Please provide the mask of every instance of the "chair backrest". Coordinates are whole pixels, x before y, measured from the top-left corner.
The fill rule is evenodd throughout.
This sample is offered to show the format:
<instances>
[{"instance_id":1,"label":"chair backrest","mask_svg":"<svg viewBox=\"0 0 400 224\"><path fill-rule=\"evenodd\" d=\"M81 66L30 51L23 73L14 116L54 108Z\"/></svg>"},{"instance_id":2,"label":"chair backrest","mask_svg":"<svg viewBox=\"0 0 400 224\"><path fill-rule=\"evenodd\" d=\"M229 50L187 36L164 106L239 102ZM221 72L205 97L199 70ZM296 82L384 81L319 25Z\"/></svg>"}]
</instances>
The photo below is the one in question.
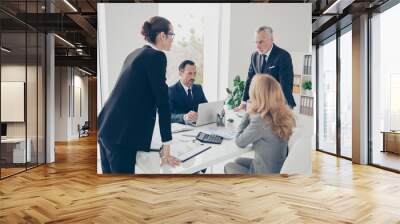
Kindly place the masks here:
<instances>
[{"instance_id":1,"label":"chair backrest","mask_svg":"<svg viewBox=\"0 0 400 224\"><path fill-rule=\"evenodd\" d=\"M311 175L312 171L312 158L311 154L312 150L312 135L313 137L312 121L311 124L308 117L297 116L296 120L297 122L297 126L294 131L294 132L289 141L289 152L287 157L281 169L280 173L289 175L294 174L298 174Z\"/></svg>"},{"instance_id":2,"label":"chair backrest","mask_svg":"<svg viewBox=\"0 0 400 224\"><path fill-rule=\"evenodd\" d=\"M85 121L84 126L83 124L82 129L89 129L90 128L89 123L89 121Z\"/></svg>"}]
</instances>

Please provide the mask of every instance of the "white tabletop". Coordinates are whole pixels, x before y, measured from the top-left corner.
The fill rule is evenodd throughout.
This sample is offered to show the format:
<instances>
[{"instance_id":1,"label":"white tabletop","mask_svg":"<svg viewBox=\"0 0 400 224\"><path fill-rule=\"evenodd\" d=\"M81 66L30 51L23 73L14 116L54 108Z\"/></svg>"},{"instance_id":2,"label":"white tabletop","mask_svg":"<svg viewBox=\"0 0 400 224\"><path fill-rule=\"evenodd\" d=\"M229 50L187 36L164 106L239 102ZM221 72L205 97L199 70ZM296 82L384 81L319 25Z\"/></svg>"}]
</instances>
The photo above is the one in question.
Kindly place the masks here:
<instances>
[{"instance_id":1,"label":"white tabletop","mask_svg":"<svg viewBox=\"0 0 400 224\"><path fill-rule=\"evenodd\" d=\"M25 138L4 138L6 139L1 139L1 143L11 143L15 144L16 143L25 142ZM30 138L28 138L28 141L30 141Z\"/></svg>"},{"instance_id":2,"label":"white tabletop","mask_svg":"<svg viewBox=\"0 0 400 224\"><path fill-rule=\"evenodd\" d=\"M158 152L138 152L136 164L136 173L139 174L191 174L219 163L239 156L251 150L250 146L246 148L240 148L236 146L234 138L232 140L224 139L221 144L204 144L212 147L206 151L201 153L181 164L180 166L173 168L167 165L160 167L160 158ZM183 135L194 134L200 131L206 132L221 131L231 132L236 129L240 122L241 118L231 111L228 111L226 120L231 117L234 121L233 123L226 121L226 127L217 127L216 123L211 124L199 127L195 127L195 130L191 131L177 133L173 134L173 142L171 146L171 150L174 150L174 145L179 144L203 144L197 141L193 142L194 137L187 137ZM158 128L158 123L156 126L153 137L152 148L160 144L160 140Z\"/></svg>"}]
</instances>

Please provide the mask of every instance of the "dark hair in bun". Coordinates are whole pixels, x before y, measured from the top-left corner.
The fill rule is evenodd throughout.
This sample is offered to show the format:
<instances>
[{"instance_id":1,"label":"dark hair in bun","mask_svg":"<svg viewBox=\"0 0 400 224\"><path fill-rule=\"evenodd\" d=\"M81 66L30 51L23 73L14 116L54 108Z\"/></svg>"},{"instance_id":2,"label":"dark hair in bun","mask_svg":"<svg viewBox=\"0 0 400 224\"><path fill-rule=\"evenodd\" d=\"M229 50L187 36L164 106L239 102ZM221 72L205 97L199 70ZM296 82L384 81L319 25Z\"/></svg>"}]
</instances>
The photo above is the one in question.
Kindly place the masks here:
<instances>
[{"instance_id":1,"label":"dark hair in bun","mask_svg":"<svg viewBox=\"0 0 400 224\"><path fill-rule=\"evenodd\" d=\"M155 17L151 17L148 21L145 21L142 27L141 34L144 36L145 40L151 43L155 44L155 42L156 38L159 33L163 32L167 34L169 30L169 26L171 23L165 18L157 16L153 16Z\"/></svg>"}]
</instances>

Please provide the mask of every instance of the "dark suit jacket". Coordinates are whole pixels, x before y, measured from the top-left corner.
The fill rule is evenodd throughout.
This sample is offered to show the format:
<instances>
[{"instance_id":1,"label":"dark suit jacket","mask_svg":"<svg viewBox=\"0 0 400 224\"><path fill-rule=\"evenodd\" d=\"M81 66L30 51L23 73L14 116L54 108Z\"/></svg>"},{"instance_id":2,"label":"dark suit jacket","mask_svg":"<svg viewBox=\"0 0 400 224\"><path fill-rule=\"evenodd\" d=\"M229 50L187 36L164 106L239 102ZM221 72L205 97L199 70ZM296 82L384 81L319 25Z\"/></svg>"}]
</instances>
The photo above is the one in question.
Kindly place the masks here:
<instances>
[{"instance_id":1,"label":"dark suit jacket","mask_svg":"<svg viewBox=\"0 0 400 224\"><path fill-rule=\"evenodd\" d=\"M170 109L171 113L171 121L174 123L180 123L184 124L183 116L187 113L192 110L196 112L198 111L198 105L202 103L208 102L206 98L202 89L201 85L193 84L192 89L193 100L193 104L194 108L192 108L187 95L182 85L179 80L178 82L169 88Z\"/></svg>"},{"instance_id":2,"label":"dark suit jacket","mask_svg":"<svg viewBox=\"0 0 400 224\"><path fill-rule=\"evenodd\" d=\"M281 48L274 44L270 54L267 61L267 65L262 67L265 69L259 72L272 75L280 84L288 104L292 108L296 106L292 93L293 85L293 79L294 77L292 61L290 54L285 50ZM251 62L249 67L248 76L246 83L244 92L243 101L247 101L249 98L249 88L253 77L257 72L257 68L254 67L257 65L257 59L259 56L259 52L254 52L251 57Z\"/></svg>"},{"instance_id":3,"label":"dark suit jacket","mask_svg":"<svg viewBox=\"0 0 400 224\"><path fill-rule=\"evenodd\" d=\"M167 62L165 54L148 46L136 50L127 56L118 80L116 84L98 117L98 138L116 150L149 150L156 118L156 112L158 111L161 137L163 142L171 140L171 115L169 109L168 87L166 83L166 66Z\"/></svg>"}]
</instances>

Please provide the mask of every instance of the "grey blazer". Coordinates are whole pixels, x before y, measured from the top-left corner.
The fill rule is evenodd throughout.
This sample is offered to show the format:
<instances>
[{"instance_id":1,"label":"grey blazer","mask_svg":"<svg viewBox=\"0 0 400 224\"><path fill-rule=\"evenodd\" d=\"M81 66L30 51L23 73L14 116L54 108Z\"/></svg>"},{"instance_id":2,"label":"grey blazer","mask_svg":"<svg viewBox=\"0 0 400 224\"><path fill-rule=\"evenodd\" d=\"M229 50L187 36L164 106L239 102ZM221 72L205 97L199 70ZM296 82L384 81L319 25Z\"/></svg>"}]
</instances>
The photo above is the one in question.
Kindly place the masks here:
<instances>
[{"instance_id":1,"label":"grey blazer","mask_svg":"<svg viewBox=\"0 0 400 224\"><path fill-rule=\"evenodd\" d=\"M284 140L279 137L273 132L271 127L262 119L260 115L254 115L250 116L247 112L242 120L241 124L239 126L239 131L236 137L236 143L239 147L243 148L252 143L253 144L252 148L255 152L255 156L250 167L250 173L258 174L273 173L279 173L284 162L286 158L287 153L288 141Z\"/></svg>"}]
</instances>

